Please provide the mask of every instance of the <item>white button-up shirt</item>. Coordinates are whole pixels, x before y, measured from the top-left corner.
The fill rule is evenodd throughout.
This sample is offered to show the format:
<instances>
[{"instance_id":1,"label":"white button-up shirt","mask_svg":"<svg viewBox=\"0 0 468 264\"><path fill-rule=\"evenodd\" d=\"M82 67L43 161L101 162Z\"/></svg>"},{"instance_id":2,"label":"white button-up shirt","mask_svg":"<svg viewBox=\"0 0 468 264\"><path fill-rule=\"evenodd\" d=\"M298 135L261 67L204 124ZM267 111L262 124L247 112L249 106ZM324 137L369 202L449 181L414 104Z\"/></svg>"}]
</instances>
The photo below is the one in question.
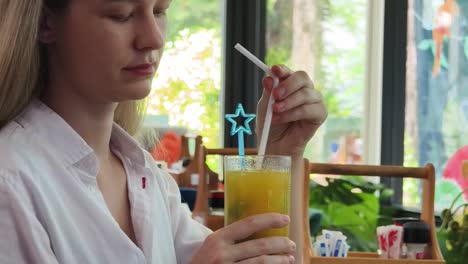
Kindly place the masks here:
<instances>
[{"instance_id":1,"label":"white button-up shirt","mask_svg":"<svg viewBox=\"0 0 468 264\"><path fill-rule=\"evenodd\" d=\"M136 246L121 229L109 211L98 187L96 178L99 168L98 161L92 150L80 136L58 115L37 99L27 108L25 112L0 131L0 264L39 263L100 263L159 263L163 264L188 263L193 255L210 231L191 218L189 212L181 205L178 187L171 176L156 167L150 155L141 149L137 143L124 131L114 124L111 139L111 149L121 160L127 173L128 191L133 226L137 241Z\"/></svg>"}]
</instances>

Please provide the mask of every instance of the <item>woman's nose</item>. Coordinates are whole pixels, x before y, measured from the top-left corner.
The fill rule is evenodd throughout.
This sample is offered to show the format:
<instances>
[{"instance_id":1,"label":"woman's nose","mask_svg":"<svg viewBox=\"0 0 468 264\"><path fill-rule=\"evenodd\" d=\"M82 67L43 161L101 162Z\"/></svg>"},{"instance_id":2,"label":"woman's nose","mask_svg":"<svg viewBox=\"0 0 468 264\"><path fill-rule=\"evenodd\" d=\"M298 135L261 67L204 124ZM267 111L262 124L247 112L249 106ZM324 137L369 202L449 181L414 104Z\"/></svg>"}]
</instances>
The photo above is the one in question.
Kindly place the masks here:
<instances>
[{"instance_id":1,"label":"woman's nose","mask_svg":"<svg viewBox=\"0 0 468 264\"><path fill-rule=\"evenodd\" d=\"M137 31L135 43L135 48L139 50L158 50L164 47L165 41L165 26L164 22L158 22L156 18L152 15L143 19L142 22L137 25Z\"/></svg>"}]
</instances>

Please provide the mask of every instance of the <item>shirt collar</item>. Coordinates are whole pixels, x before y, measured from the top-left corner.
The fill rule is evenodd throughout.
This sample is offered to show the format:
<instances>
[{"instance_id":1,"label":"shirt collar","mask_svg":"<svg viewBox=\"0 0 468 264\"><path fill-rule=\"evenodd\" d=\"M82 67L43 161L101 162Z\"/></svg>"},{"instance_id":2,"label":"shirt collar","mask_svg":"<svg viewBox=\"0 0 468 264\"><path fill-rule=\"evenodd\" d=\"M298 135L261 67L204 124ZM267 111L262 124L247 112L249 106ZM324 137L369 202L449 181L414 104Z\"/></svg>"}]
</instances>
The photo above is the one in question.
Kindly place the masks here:
<instances>
[{"instance_id":1,"label":"shirt collar","mask_svg":"<svg viewBox=\"0 0 468 264\"><path fill-rule=\"evenodd\" d=\"M135 165L144 167L146 166L146 162L145 158L144 153L138 142L131 136L121 127L114 122L111 137L111 146L119 150L123 157L127 158L130 163Z\"/></svg>"},{"instance_id":2,"label":"shirt collar","mask_svg":"<svg viewBox=\"0 0 468 264\"><path fill-rule=\"evenodd\" d=\"M38 136L38 139L42 141L41 144L45 145L48 149L53 149L63 161L66 166L78 166L84 168L79 164L84 162L88 165L85 166L90 174L97 176L99 165L93 150L75 130L59 115L38 99L34 99L22 115L15 119L23 128ZM134 139L123 129L114 122L111 137L111 147L119 151L123 158L127 159L130 164L138 166L146 166L146 163L143 151L140 147L139 143Z\"/></svg>"}]
</instances>

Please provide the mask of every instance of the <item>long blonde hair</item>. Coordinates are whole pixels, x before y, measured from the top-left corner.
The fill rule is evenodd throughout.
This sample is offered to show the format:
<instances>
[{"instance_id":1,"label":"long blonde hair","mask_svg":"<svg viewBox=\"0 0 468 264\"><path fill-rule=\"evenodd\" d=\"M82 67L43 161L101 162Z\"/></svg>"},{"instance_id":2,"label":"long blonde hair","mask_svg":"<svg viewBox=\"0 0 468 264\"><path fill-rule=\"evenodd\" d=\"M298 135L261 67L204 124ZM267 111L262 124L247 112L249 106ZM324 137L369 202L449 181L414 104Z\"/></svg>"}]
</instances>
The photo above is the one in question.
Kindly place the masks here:
<instances>
[{"instance_id":1,"label":"long blonde hair","mask_svg":"<svg viewBox=\"0 0 468 264\"><path fill-rule=\"evenodd\" d=\"M42 13L45 6L49 9L55 12L63 12L68 5L69 0L0 0L0 129L22 112L34 97L40 95L44 87L47 78L46 59L45 51L38 39ZM146 104L142 101L127 101L129 102L120 103L115 111L114 120L132 135L136 133L140 123L142 115L146 109Z\"/></svg>"}]
</instances>

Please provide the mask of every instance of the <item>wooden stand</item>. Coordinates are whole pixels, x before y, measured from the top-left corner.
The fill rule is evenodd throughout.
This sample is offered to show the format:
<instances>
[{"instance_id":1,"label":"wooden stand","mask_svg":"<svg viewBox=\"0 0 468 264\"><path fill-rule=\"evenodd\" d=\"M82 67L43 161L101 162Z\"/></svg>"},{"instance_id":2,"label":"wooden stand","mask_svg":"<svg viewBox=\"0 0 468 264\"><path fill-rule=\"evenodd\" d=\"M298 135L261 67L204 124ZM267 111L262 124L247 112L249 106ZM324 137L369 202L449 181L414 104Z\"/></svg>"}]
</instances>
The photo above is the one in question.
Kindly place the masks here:
<instances>
[{"instance_id":1,"label":"wooden stand","mask_svg":"<svg viewBox=\"0 0 468 264\"><path fill-rule=\"evenodd\" d=\"M306 172L304 192L304 197L303 201L308 201L309 191L305 189L309 187L309 174L316 174L341 175L346 176L350 175L359 176L375 176L405 178L405 177L422 179L423 183L422 201L421 220L430 225L431 241L428 248L433 259L423 260L395 259L381 259L377 254L371 253L349 252L348 257L344 258L321 257L315 256L312 248L308 248L309 264L392 264L390 263L411 264L423 263L432 264L441 264L445 263L441 254L437 241L435 230L434 207L435 174L433 165L429 164L422 168L410 168L398 166L376 166L354 165L321 164L317 163L309 163L305 161ZM306 231L304 237L306 245L310 245L309 229L308 222L303 224ZM308 209L308 204L304 205L304 210ZM304 222L309 220L304 218Z\"/></svg>"}]
</instances>

